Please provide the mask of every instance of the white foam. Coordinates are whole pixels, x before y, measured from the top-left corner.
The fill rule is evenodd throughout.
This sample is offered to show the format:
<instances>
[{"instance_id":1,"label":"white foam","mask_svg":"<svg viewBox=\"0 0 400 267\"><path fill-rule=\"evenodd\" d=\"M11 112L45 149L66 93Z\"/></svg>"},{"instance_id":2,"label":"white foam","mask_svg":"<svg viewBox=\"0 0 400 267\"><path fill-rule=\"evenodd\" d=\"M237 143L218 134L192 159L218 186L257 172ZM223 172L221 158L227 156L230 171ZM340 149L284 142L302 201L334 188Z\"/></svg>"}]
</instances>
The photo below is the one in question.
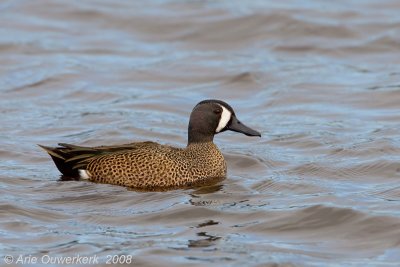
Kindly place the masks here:
<instances>
[{"instance_id":1,"label":"white foam","mask_svg":"<svg viewBox=\"0 0 400 267\"><path fill-rule=\"evenodd\" d=\"M90 173L86 170L80 169L78 170L80 178L83 179L89 179L90 177Z\"/></svg>"},{"instance_id":2,"label":"white foam","mask_svg":"<svg viewBox=\"0 0 400 267\"><path fill-rule=\"evenodd\" d=\"M219 104L223 110L221 116L218 126L216 130L216 133L220 132L221 130L225 128L227 124L230 120L232 115L230 111L223 106Z\"/></svg>"}]
</instances>

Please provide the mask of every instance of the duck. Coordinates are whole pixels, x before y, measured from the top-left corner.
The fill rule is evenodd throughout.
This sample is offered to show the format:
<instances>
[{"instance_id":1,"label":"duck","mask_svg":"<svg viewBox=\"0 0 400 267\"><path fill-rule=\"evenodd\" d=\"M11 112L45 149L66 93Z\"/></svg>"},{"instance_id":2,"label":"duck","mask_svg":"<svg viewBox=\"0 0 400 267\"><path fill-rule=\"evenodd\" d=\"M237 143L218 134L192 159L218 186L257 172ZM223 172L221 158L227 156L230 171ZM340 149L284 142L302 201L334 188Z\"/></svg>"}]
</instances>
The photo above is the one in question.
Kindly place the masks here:
<instances>
[{"instance_id":1,"label":"duck","mask_svg":"<svg viewBox=\"0 0 400 267\"><path fill-rule=\"evenodd\" d=\"M223 155L213 141L215 135L229 130L249 136L257 136L261 137L261 133L247 126L238 120L232 107L222 100L208 99L200 102L194 107L191 113L188 128L188 142L186 148L179 148L150 141L111 146L101 146L91 147L81 146L64 143L59 143L57 147L38 145L48 153L63 176L100 183L110 184L145 190L186 187L206 184L215 180L225 179L227 174L227 165Z\"/></svg>"}]
</instances>

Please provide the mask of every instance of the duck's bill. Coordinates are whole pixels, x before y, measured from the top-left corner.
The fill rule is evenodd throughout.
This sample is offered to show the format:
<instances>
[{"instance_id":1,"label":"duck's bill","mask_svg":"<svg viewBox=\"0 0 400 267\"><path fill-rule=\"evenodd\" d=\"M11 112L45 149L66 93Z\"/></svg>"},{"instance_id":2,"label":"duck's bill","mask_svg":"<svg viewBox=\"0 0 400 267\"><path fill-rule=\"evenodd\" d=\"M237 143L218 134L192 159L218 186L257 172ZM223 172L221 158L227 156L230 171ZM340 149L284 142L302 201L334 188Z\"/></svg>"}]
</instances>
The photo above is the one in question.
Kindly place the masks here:
<instances>
[{"instance_id":1,"label":"duck's bill","mask_svg":"<svg viewBox=\"0 0 400 267\"><path fill-rule=\"evenodd\" d=\"M257 136L261 137L261 133L260 133L257 131L250 128L242 123L235 117L233 117L231 123L227 128L227 130L229 130L237 132L242 133L248 136Z\"/></svg>"}]
</instances>

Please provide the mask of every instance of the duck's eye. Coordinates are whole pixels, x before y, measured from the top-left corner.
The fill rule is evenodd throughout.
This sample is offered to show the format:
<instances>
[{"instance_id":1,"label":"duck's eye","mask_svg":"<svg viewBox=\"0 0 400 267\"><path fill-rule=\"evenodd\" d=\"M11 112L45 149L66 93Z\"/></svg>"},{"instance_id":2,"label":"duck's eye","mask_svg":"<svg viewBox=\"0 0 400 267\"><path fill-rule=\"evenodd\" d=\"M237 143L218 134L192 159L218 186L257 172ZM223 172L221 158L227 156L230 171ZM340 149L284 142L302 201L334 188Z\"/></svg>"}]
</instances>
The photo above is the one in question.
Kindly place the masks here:
<instances>
[{"instance_id":1,"label":"duck's eye","mask_svg":"<svg viewBox=\"0 0 400 267\"><path fill-rule=\"evenodd\" d=\"M215 109L214 112L216 114L221 114L222 113L222 109Z\"/></svg>"}]
</instances>

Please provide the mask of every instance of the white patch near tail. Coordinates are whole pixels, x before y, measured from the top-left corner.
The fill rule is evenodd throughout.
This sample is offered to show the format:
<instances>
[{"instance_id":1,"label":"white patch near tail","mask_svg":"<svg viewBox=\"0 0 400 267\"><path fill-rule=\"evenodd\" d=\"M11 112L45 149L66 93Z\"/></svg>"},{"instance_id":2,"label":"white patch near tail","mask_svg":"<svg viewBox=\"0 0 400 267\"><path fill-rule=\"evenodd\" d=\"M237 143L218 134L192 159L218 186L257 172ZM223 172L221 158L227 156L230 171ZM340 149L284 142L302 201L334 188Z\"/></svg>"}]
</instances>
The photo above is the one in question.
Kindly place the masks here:
<instances>
[{"instance_id":1,"label":"white patch near tail","mask_svg":"<svg viewBox=\"0 0 400 267\"><path fill-rule=\"evenodd\" d=\"M216 130L216 133L220 132L221 130L225 128L227 124L230 120L232 115L230 111L224 107L225 106L220 105L223 111L222 112L220 120L218 126Z\"/></svg>"},{"instance_id":2,"label":"white patch near tail","mask_svg":"<svg viewBox=\"0 0 400 267\"><path fill-rule=\"evenodd\" d=\"M86 180L90 178L90 174L89 171L81 169L78 170L79 174L79 175L81 179L86 179Z\"/></svg>"}]
</instances>

